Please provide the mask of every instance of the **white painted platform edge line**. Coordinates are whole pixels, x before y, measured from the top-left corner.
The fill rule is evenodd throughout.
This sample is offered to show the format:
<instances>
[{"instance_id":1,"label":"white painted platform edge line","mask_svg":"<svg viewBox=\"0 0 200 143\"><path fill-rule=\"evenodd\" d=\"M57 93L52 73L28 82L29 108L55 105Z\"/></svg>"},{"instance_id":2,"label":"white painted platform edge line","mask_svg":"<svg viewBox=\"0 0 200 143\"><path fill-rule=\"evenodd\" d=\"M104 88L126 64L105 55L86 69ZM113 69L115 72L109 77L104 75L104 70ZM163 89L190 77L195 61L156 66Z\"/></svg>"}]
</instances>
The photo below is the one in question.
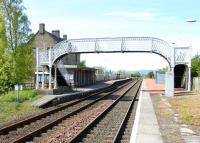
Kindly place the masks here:
<instances>
[{"instance_id":1,"label":"white painted platform edge line","mask_svg":"<svg viewBox=\"0 0 200 143\"><path fill-rule=\"evenodd\" d=\"M136 112L135 119L132 129L131 138L130 139L130 143L136 143L136 137L138 130L139 121L140 115L141 104L142 96L143 93L142 92L144 82L143 80L142 86L140 91L139 100Z\"/></svg>"}]
</instances>

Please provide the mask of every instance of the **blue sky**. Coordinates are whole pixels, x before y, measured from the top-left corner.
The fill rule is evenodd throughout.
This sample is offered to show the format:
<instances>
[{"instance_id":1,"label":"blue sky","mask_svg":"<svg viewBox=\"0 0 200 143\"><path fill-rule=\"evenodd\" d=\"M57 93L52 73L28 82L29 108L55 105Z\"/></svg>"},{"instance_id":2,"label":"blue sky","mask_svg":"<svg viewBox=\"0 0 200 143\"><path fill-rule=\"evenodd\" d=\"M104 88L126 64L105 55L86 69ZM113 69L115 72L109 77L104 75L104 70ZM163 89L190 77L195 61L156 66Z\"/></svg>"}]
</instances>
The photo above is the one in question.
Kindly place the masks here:
<instances>
[{"instance_id":1,"label":"blue sky","mask_svg":"<svg viewBox=\"0 0 200 143\"><path fill-rule=\"evenodd\" d=\"M45 23L48 31L59 29L62 34L67 34L69 39L91 37L104 37L135 36L150 36L160 38L170 43L176 43L177 46L192 44L193 50L193 55L199 51L200 22L200 8L199 10L200 1L196 0L186 1L182 0L119 0L121 1L113 0L59 0L55 1L43 0L25 0L24 4L27 9L26 12L29 18L33 32L37 32L39 23ZM81 59L86 59L89 66L100 65L116 70L122 68L129 70L152 69L160 68L167 65L166 61L158 56L153 54L125 54L127 55L120 54L115 55L101 54L97 55L83 55ZM190 23L184 22L188 19L197 19L199 22L195 23ZM149 62L145 62L147 58ZM122 63L120 64L113 64L115 63ZM126 62L126 65L122 64Z\"/></svg>"}]
</instances>

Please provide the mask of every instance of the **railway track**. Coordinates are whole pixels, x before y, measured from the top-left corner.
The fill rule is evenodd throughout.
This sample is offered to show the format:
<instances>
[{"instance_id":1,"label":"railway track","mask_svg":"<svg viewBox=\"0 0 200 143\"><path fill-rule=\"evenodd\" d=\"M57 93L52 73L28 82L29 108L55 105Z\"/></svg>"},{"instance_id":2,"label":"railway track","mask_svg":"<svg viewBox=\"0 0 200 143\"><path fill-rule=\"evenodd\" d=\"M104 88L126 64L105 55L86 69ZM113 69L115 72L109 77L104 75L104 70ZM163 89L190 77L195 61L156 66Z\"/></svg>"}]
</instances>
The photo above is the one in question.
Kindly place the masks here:
<instances>
[{"instance_id":1,"label":"railway track","mask_svg":"<svg viewBox=\"0 0 200 143\"><path fill-rule=\"evenodd\" d=\"M142 81L138 81L129 91L125 95L114 102L113 104L94 120L86 127L76 136L71 140L68 142L72 142L93 143L91 142L100 143L116 143L118 142L129 143L131 132L132 127L134 120L135 113L136 107L135 100L136 102L138 92L140 88L141 82Z\"/></svg>"},{"instance_id":2,"label":"railway track","mask_svg":"<svg viewBox=\"0 0 200 143\"><path fill-rule=\"evenodd\" d=\"M61 106L41 114L37 116L35 116L11 125L0 129L0 142L23 142L31 140L35 137L40 136L42 132L43 133L55 126L64 120L70 117L75 115L83 110L84 110L91 106L97 102L105 98L120 89L127 85L127 84L119 86L116 90L114 87L100 91L87 97L67 104L61 105ZM116 84L117 85L120 83Z\"/></svg>"}]
</instances>

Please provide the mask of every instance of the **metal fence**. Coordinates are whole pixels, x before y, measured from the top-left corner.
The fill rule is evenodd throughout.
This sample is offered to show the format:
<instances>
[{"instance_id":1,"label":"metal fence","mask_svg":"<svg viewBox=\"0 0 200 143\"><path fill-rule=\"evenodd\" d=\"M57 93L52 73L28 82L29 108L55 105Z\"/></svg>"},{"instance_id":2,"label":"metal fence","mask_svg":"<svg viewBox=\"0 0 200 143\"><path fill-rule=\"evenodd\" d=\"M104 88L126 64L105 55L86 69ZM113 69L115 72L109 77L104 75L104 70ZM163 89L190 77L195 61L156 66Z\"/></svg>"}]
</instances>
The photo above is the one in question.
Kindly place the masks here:
<instances>
[{"instance_id":1,"label":"metal fence","mask_svg":"<svg viewBox=\"0 0 200 143\"><path fill-rule=\"evenodd\" d=\"M198 92L200 92L200 77L194 77L192 81L192 90Z\"/></svg>"}]
</instances>

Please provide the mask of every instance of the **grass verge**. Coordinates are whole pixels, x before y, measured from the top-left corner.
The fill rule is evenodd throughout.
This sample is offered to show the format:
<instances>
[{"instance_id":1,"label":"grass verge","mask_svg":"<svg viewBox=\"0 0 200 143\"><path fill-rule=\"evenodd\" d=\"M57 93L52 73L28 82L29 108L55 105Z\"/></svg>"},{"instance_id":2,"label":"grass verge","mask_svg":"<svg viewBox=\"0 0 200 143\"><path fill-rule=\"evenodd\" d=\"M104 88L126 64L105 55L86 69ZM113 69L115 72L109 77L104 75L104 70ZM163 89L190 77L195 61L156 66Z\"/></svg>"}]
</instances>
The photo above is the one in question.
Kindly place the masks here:
<instances>
[{"instance_id":1,"label":"grass verge","mask_svg":"<svg viewBox=\"0 0 200 143\"><path fill-rule=\"evenodd\" d=\"M17 92L15 91L11 91L4 95L0 95L0 123L9 120L15 119L24 114L28 112L30 112L34 110L37 110L37 108L30 105L31 102L37 99L43 95L39 95L37 91L35 90L22 90L24 91L19 91L19 99L17 99Z\"/></svg>"},{"instance_id":2,"label":"grass verge","mask_svg":"<svg viewBox=\"0 0 200 143\"><path fill-rule=\"evenodd\" d=\"M196 94L197 95L189 95L179 96L172 98L168 98L171 104L176 110L180 115L182 122L188 124L198 126L200 126L200 95Z\"/></svg>"}]
</instances>

